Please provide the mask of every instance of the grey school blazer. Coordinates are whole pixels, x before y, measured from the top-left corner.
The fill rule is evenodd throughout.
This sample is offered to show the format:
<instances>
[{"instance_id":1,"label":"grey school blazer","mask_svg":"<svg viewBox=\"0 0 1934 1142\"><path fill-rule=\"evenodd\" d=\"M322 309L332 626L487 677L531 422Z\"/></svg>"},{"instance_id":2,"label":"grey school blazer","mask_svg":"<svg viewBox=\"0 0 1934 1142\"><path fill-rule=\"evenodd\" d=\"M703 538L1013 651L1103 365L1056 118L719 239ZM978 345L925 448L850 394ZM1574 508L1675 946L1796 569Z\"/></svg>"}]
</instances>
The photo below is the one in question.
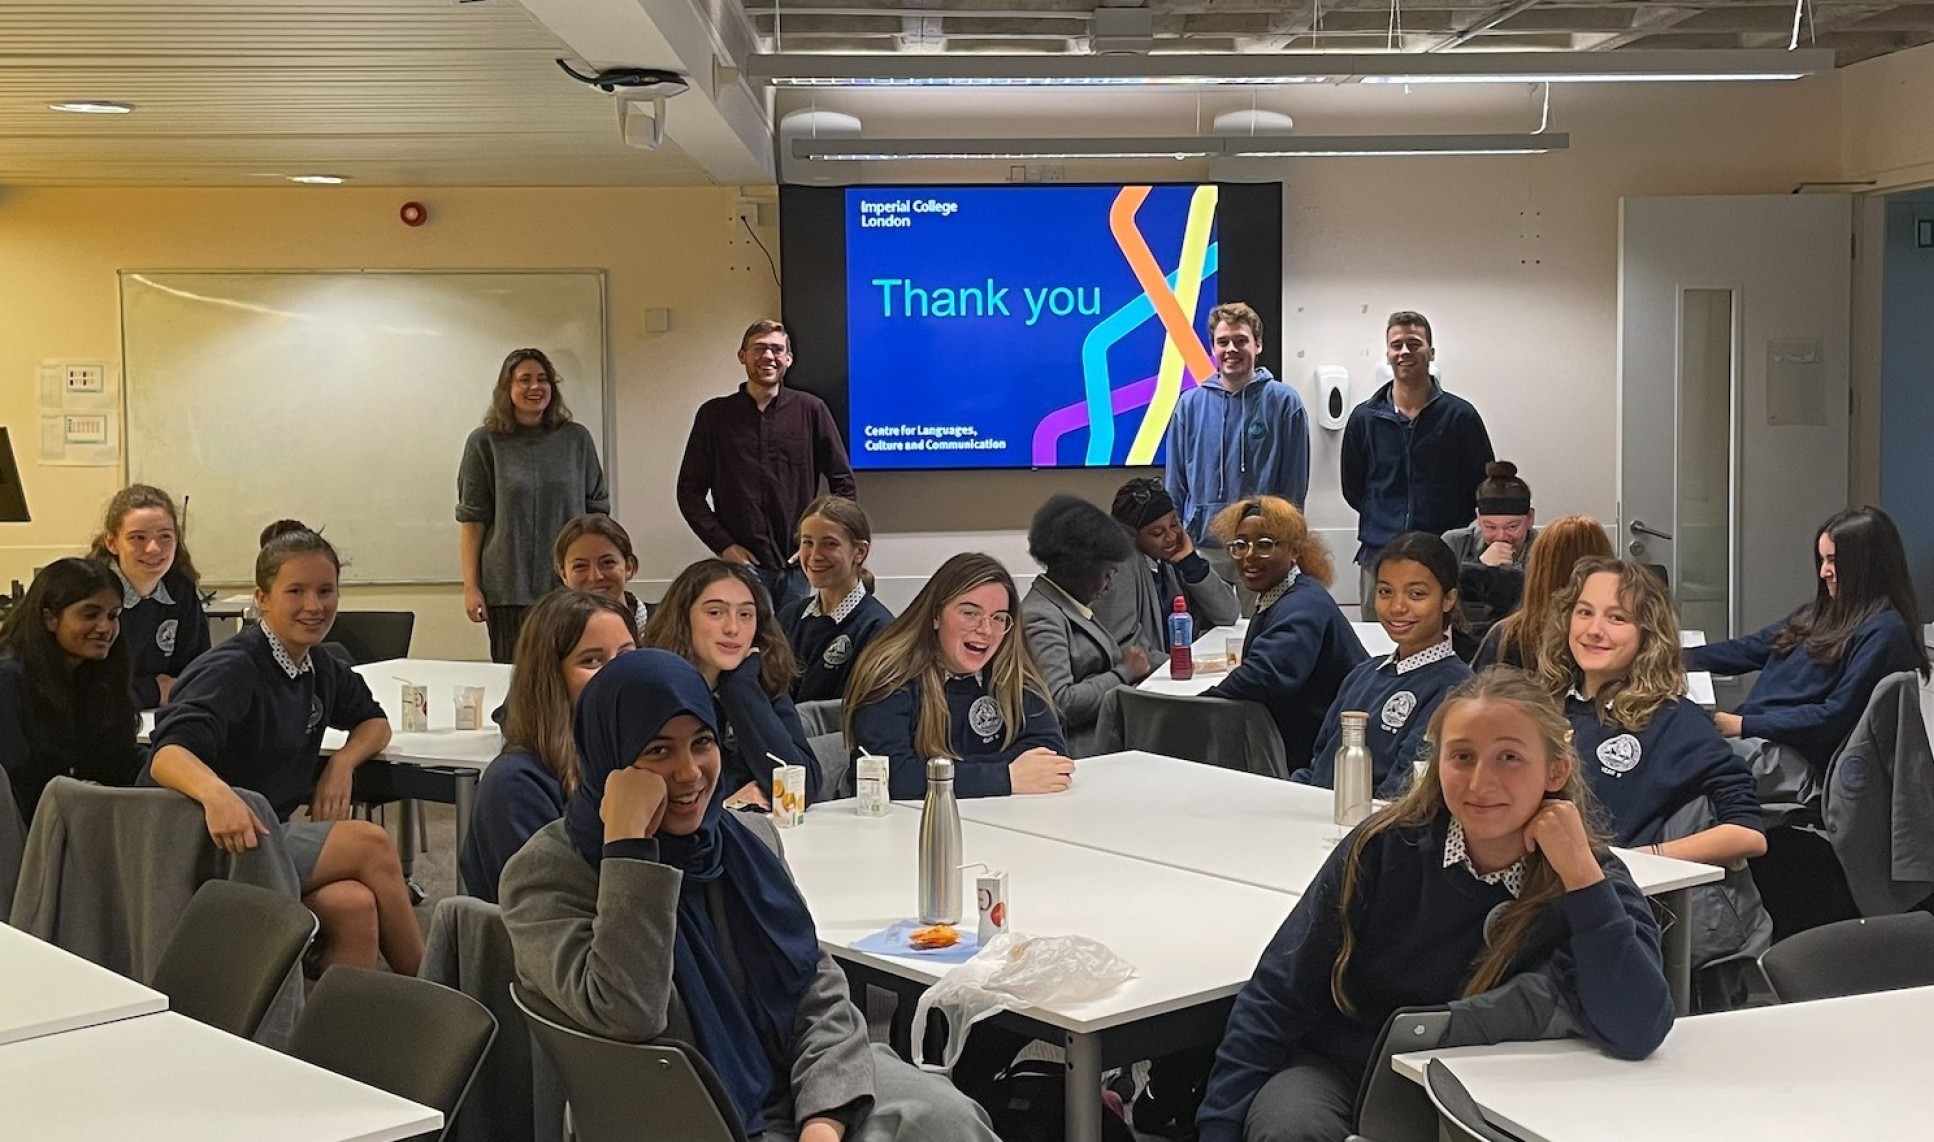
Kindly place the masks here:
<instances>
[{"instance_id":1,"label":"grey school blazer","mask_svg":"<svg viewBox=\"0 0 1934 1142\"><path fill-rule=\"evenodd\" d=\"M1232 625L1239 620L1239 603L1233 587L1211 571L1195 583L1188 582L1173 564L1163 562L1151 569L1149 559L1138 551L1116 572L1110 585L1092 605L1098 619L1123 647L1138 641L1156 663L1167 655L1165 626L1176 595L1184 597L1193 619L1197 638L1215 627ZM1162 583L1158 590L1155 580L1158 573Z\"/></svg>"},{"instance_id":2,"label":"grey school blazer","mask_svg":"<svg viewBox=\"0 0 1934 1142\"><path fill-rule=\"evenodd\" d=\"M1112 634L1096 619L1082 616L1068 597L1041 577L1035 579L1022 603L1028 645L1047 682L1071 757L1089 756L1093 751L1096 723L1104 694L1117 687L1133 683L1122 662L1122 653Z\"/></svg>"},{"instance_id":3,"label":"grey school blazer","mask_svg":"<svg viewBox=\"0 0 1934 1142\"><path fill-rule=\"evenodd\" d=\"M594 871L571 845L561 819L539 830L506 865L499 885L503 919L509 932L520 986L561 1021L605 1038L644 1043L668 1034L689 1043L693 1036L672 985L672 953L682 872L647 860L611 858ZM850 999L843 971L822 951L817 973L801 1002L794 1032L789 1078L765 1109L768 1121L793 1124L874 1096L874 1067L865 1020ZM764 818L739 818L776 851L781 851L776 831Z\"/></svg>"}]
</instances>

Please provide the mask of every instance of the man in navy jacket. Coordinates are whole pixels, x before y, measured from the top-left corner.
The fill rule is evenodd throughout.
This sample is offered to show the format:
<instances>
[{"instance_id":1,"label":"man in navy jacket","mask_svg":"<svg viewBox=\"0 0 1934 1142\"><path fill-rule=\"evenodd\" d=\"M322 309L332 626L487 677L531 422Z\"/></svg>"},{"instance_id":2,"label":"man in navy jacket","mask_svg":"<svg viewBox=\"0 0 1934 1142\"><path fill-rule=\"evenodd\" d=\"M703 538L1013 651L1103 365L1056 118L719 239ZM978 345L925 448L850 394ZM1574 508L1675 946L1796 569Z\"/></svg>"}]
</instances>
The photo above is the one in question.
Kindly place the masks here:
<instances>
[{"instance_id":1,"label":"man in navy jacket","mask_svg":"<svg viewBox=\"0 0 1934 1142\"><path fill-rule=\"evenodd\" d=\"M1434 354L1431 325L1421 313L1398 310L1386 322L1386 356L1394 378L1368 400L1353 409L1345 429L1341 455L1341 489L1348 504L1359 513L1357 563L1359 567L1363 621L1375 621L1373 563L1382 546L1397 535L1414 530L1441 533L1468 524L1474 516L1470 493L1486 478L1486 466L1495 456L1482 418L1471 403L1447 392L1429 373Z\"/></svg>"}]
</instances>

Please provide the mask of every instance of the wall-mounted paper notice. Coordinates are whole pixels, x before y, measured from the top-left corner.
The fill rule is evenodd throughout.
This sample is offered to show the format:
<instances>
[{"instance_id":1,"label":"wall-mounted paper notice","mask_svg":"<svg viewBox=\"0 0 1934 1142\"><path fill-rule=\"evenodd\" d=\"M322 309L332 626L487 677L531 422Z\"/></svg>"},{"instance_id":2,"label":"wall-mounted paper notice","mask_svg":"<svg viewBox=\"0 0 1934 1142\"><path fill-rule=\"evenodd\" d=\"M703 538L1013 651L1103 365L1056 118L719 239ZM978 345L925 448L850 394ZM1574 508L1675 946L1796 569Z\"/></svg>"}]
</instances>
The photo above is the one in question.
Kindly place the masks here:
<instances>
[{"instance_id":1,"label":"wall-mounted paper notice","mask_svg":"<svg viewBox=\"0 0 1934 1142\"><path fill-rule=\"evenodd\" d=\"M40 439L39 460L41 464L68 466L115 466L121 462L119 368L111 362L65 358L40 360L36 372L36 387L40 416Z\"/></svg>"}]
</instances>

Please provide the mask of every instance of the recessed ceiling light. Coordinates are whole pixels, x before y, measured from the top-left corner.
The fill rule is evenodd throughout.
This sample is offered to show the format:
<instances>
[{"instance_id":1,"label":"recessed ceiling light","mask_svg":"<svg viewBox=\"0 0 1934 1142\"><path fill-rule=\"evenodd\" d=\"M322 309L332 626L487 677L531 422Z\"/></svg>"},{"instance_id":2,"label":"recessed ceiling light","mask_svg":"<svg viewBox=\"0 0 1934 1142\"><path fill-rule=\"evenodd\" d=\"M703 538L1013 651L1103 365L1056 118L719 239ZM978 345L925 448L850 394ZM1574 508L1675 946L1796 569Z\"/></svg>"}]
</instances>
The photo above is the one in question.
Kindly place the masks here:
<instances>
[{"instance_id":1,"label":"recessed ceiling light","mask_svg":"<svg viewBox=\"0 0 1934 1142\"><path fill-rule=\"evenodd\" d=\"M48 105L50 110L69 113L113 115L130 113L134 109L132 105L123 103L90 100L81 101L56 102Z\"/></svg>"},{"instance_id":2,"label":"recessed ceiling light","mask_svg":"<svg viewBox=\"0 0 1934 1142\"><path fill-rule=\"evenodd\" d=\"M301 174L303 175L288 176L288 181L306 185L338 185L348 181L346 176L327 174Z\"/></svg>"}]
</instances>

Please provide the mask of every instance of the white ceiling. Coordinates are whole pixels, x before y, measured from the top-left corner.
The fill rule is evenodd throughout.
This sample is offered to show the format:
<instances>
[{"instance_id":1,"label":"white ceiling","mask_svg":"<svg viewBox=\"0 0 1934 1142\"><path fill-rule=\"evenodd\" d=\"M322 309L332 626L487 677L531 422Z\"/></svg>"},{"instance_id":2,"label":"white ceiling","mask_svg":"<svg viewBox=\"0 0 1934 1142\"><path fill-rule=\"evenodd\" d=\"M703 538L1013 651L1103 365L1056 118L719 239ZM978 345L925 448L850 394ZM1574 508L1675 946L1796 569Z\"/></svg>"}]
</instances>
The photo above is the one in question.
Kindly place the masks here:
<instances>
[{"instance_id":1,"label":"white ceiling","mask_svg":"<svg viewBox=\"0 0 1934 1142\"><path fill-rule=\"evenodd\" d=\"M651 152L621 142L611 97L565 78L552 60L573 54L513 0L460 3L455 0L0 0L0 184L284 185L283 176L314 171L347 175L358 185L555 185L708 184L711 177L670 142ZM133 115L105 116L56 113L47 104L70 99L134 103Z\"/></svg>"}]
</instances>

